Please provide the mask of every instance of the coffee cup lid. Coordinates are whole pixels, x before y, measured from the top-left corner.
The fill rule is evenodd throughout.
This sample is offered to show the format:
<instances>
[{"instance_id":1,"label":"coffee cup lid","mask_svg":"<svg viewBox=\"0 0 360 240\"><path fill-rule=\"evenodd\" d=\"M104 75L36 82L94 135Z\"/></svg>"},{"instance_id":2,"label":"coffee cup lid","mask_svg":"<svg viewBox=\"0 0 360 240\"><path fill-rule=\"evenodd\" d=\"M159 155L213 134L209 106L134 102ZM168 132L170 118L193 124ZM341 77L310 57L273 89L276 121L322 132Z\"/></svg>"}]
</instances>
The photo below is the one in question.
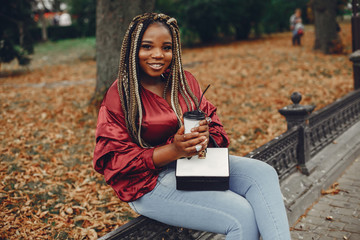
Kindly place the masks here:
<instances>
[{"instance_id":1,"label":"coffee cup lid","mask_svg":"<svg viewBox=\"0 0 360 240\"><path fill-rule=\"evenodd\" d=\"M205 119L205 114L203 112L196 110L194 111L189 111L184 113L183 116L184 118L196 120L201 120Z\"/></svg>"}]
</instances>

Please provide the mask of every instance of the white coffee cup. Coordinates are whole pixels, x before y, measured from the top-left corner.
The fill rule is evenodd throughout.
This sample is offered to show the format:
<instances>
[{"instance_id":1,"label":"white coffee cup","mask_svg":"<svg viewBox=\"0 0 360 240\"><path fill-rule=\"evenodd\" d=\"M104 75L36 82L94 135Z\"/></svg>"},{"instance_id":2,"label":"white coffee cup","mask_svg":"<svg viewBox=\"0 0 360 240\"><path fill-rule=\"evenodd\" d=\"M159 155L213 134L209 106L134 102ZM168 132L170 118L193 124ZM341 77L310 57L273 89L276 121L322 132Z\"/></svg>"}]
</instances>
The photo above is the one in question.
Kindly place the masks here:
<instances>
[{"instance_id":1,"label":"white coffee cup","mask_svg":"<svg viewBox=\"0 0 360 240\"><path fill-rule=\"evenodd\" d=\"M183 115L185 131L185 134L190 133L191 133L191 129L192 129L199 126L200 121L205 119L205 114L202 112L196 110L194 111L189 111L184 113Z\"/></svg>"}]
</instances>

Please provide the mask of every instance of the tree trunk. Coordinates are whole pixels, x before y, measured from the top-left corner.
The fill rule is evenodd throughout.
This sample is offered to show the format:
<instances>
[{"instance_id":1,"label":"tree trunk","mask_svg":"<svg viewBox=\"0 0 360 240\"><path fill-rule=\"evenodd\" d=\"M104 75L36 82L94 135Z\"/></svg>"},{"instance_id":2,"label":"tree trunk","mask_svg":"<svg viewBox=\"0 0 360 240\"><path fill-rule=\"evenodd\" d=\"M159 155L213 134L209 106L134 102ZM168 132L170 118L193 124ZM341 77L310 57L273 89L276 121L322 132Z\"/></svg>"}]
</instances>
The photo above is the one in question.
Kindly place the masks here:
<instances>
[{"instance_id":1,"label":"tree trunk","mask_svg":"<svg viewBox=\"0 0 360 240\"><path fill-rule=\"evenodd\" d=\"M352 51L355 52L355 51L360 49L360 1L358 0L352 0L352 14L351 23L352 29ZM360 65L358 68L360 69Z\"/></svg>"},{"instance_id":2,"label":"tree trunk","mask_svg":"<svg viewBox=\"0 0 360 240\"><path fill-rule=\"evenodd\" d=\"M130 1L126 0L97 0L96 21L96 63L97 67L96 88L90 103L98 107L106 91L116 78L117 76L121 46L123 37L132 19L137 15L147 12L153 11L155 4L155 0L134 0Z\"/></svg>"},{"instance_id":3,"label":"tree trunk","mask_svg":"<svg viewBox=\"0 0 360 240\"><path fill-rule=\"evenodd\" d=\"M19 45L22 47L24 47L24 24L23 22L19 22L18 24L19 34Z\"/></svg>"},{"instance_id":4,"label":"tree trunk","mask_svg":"<svg viewBox=\"0 0 360 240\"><path fill-rule=\"evenodd\" d=\"M48 40L47 29L47 25L43 10L40 10L39 15L39 20L41 25L42 41L46 41Z\"/></svg>"},{"instance_id":5,"label":"tree trunk","mask_svg":"<svg viewBox=\"0 0 360 240\"><path fill-rule=\"evenodd\" d=\"M315 26L315 42L314 49L319 50L326 54L333 53L337 53L342 52L343 46L337 30L336 13L337 4L337 0L314 0L313 3L314 20Z\"/></svg>"}]
</instances>

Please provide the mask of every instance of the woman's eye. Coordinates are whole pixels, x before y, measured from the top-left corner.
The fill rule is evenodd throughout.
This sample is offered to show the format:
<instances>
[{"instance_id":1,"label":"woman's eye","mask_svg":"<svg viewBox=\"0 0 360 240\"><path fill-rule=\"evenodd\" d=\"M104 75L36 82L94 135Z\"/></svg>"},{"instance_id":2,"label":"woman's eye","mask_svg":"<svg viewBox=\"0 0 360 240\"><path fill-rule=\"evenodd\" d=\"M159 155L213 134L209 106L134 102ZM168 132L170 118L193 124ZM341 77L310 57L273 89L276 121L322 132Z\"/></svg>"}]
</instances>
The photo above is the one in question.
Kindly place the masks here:
<instances>
[{"instance_id":1,"label":"woman's eye","mask_svg":"<svg viewBox=\"0 0 360 240\"><path fill-rule=\"evenodd\" d=\"M172 46L166 46L165 45L164 50L171 50L172 48Z\"/></svg>"},{"instance_id":2,"label":"woman's eye","mask_svg":"<svg viewBox=\"0 0 360 240\"><path fill-rule=\"evenodd\" d=\"M141 46L142 48L146 49L150 49L151 47L151 45L145 44Z\"/></svg>"}]
</instances>

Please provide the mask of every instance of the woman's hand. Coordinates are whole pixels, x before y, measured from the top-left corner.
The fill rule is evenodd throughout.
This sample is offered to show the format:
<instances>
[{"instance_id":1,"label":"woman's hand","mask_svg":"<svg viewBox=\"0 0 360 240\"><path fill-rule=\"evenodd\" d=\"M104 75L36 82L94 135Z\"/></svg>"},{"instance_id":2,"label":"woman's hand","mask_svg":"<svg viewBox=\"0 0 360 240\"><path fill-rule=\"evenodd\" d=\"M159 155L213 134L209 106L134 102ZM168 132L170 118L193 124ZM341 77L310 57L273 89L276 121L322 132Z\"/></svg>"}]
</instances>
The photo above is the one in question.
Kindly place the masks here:
<instances>
[{"instance_id":1,"label":"woman's hand","mask_svg":"<svg viewBox=\"0 0 360 240\"><path fill-rule=\"evenodd\" d=\"M200 121L199 126L200 127L196 127L192 129L191 128L191 132L199 132L200 136L205 136L207 140L207 143L205 148L207 147L209 140L209 127L208 123L209 124L208 120L205 119L205 120Z\"/></svg>"},{"instance_id":2,"label":"woman's hand","mask_svg":"<svg viewBox=\"0 0 360 240\"><path fill-rule=\"evenodd\" d=\"M153 155L153 162L156 167L161 167L171 162L183 157L191 157L198 154L200 151L205 150L208 145L209 139L209 130L208 121L204 120L199 122L199 127L192 128L191 133L184 134L184 126L180 127L180 128L174 136L173 143L169 144L155 148Z\"/></svg>"},{"instance_id":3,"label":"woman's hand","mask_svg":"<svg viewBox=\"0 0 360 240\"><path fill-rule=\"evenodd\" d=\"M174 138L173 144L180 157L190 157L196 155L200 151L205 150L208 144L209 136L208 130L208 126L206 121L205 119L205 124L204 121L200 121L200 126L192 129L191 132L192 133L184 134L184 126L181 127L175 135ZM201 148L198 147L200 146Z\"/></svg>"}]
</instances>

